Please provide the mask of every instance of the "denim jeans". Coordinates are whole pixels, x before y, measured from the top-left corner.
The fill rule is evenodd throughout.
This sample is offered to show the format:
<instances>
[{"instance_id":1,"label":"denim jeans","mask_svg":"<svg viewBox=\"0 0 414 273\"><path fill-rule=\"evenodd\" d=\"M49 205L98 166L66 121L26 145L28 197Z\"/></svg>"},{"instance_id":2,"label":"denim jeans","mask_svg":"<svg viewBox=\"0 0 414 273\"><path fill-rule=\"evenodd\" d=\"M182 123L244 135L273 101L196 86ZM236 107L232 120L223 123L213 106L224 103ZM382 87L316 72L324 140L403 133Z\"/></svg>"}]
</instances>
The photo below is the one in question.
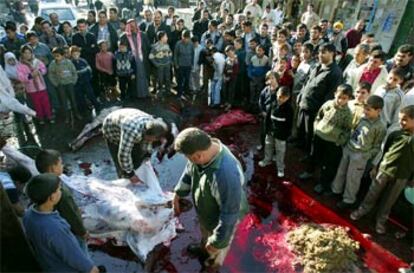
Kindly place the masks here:
<instances>
[{"instance_id":1,"label":"denim jeans","mask_svg":"<svg viewBox=\"0 0 414 273\"><path fill-rule=\"evenodd\" d=\"M215 106L220 104L222 83L222 79L212 79L210 82L209 94L209 98L208 105L211 106Z\"/></svg>"},{"instance_id":2,"label":"denim jeans","mask_svg":"<svg viewBox=\"0 0 414 273\"><path fill-rule=\"evenodd\" d=\"M79 244L81 249L87 257L90 257L88 250L88 247L86 242L85 239L82 238L78 236L75 236Z\"/></svg>"}]
</instances>

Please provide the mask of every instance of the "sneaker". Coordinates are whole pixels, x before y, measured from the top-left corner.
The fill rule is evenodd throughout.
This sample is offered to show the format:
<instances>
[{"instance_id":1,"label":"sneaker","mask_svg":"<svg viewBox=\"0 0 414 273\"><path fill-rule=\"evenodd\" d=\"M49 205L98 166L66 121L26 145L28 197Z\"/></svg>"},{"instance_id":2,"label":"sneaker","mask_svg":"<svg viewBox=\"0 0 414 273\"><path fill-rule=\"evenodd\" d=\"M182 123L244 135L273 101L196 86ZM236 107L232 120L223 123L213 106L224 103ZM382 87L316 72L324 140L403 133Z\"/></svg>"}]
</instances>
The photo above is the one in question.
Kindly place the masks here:
<instances>
[{"instance_id":1,"label":"sneaker","mask_svg":"<svg viewBox=\"0 0 414 273\"><path fill-rule=\"evenodd\" d=\"M386 228L384 224L376 222L378 223L376 223L376 227L375 229L378 234L385 234L386 232Z\"/></svg>"},{"instance_id":2,"label":"sneaker","mask_svg":"<svg viewBox=\"0 0 414 273\"><path fill-rule=\"evenodd\" d=\"M348 203L341 201L337 203L336 206L340 209L350 209L354 207L354 203Z\"/></svg>"},{"instance_id":3,"label":"sneaker","mask_svg":"<svg viewBox=\"0 0 414 273\"><path fill-rule=\"evenodd\" d=\"M366 214L364 213L359 209L358 209L356 210L350 214L350 218L355 221L359 220L361 218Z\"/></svg>"},{"instance_id":4,"label":"sneaker","mask_svg":"<svg viewBox=\"0 0 414 273\"><path fill-rule=\"evenodd\" d=\"M261 149L262 151L263 147L262 145L258 145L257 144L256 149L260 151Z\"/></svg>"},{"instance_id":5,"label":"sneaker","mask_svg":"<svg viewBox=\"0 0 414 273\"><path fill-rule=\"evenodd\" d=\"M325 190L325 189L322 184L318 184L314 187L314 191L318 194L322 194Z\"/></svg>"},{"instance_id":6,"label":"sneaker","mask_svg":"<svg viewBox=\"0 0 414 273\"><path fill-rule=\"evenodd\" d=\"M258 165L261 167L265 167L270 165L271 163L269 161L263 160L261 161L259 161Z\"/></svg>"},{"instance_id":7,"label":"sneaker","mask_svg":"<svg viewBox=\"0 0 414 273\"><path fill-rule=\"evenodd\" d=\"M302 172L301 175L300 173L298 177L300 178L298 179L305 180L309 179L313 177L313 174L310 173L305 171L306 172Z\"/></svg>"},{"instance_id":8,"label":"sneaker","mask_svg":"<svg viewBox=\"0 0 414 273\"><path fill-rule=\"evenodd\" d=\"M282 170L278 170L277 175L280 179L281 178L285 176L284 171Z\"/></svg>"}]
</instances>

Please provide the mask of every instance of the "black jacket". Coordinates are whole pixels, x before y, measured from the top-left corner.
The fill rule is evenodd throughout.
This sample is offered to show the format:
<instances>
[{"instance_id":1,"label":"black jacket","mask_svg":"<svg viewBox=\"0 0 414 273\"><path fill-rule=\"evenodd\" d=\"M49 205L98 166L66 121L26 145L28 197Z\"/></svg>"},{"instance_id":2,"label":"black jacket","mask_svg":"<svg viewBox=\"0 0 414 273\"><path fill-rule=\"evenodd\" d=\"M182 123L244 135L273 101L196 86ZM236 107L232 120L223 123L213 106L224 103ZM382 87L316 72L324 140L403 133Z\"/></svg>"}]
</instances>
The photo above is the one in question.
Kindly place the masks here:
<instances>
[{"instance_id":1,"label":"black jacket","mask_svg":"<svg viewBox=\"0 0 414 273\"><path fill-rule=\"evenodd\" d=\"M143 62L145 67L146 73L149 77L150 68L149 55L151 47L151 43L150 45L147 35L145 33L141 32L141 42L143 58ZM131 50L131 46L130 46L128 38L125 32L120 38L120 41L128 45L128 50Z\"/></svg>"},{"instance_id":2,"label":"black jacket","mask_svg":"<svg viewBox=\"0 0 414 273\"><path fill-rule=\"evenodd\" d=\"M287 140L291 134L293 123L293 110L290 99L281 105L279 105L276 101L272 104L268 113L269 118L267 119L268 123L266 125L266 129L267 133L269 133L275 138L279 140Z\"/></svg>"},{"instance_id":3,"label":"black jacket","mask_svg":"<svg viewBox=\"0 0 414 273\"><path fill-rule=\"evenodd\" d=\"M110 23L108 22L107 24L109 33L110 35L110 46L109 50L112 52L114 52L117 50L118 46L118 36L116 31ZM98 38L99 28L99 23L97 23L91 27L90 32L94 34L96 38L97 36Z\"/></svg>"},{"instance_id":4,"label":"black jacket","mask_svg":"<svg viewBox=\"0 0 414 273\"><path fill-rule=\"evenodd\" d=\"M160 26L156 30L154 23L149 24L146 30L146 34L150 43L151 44L155 44L157 41L157 34L159 31L163 31L167 33L168 39L171 40L171 30L169 26L167 26L163 21Z\"/></svg>"},{"instance_id":5,"label":"black jacket","mask_svg":"<svg viewBox=\"0 0 414 273\"><path fill-rule=\"evenodd\" d=\"M208 26L209 22L208 20L202 21L204 20L199 20L195 22L193 26L193 35L198 37L199 41L201 41L201 36L208 30Z\"/></svg>"},{"instance_id":6,"label":"black jacket","mask_svg":"<svg viewBox=\"0 0 414 273\"><path fill-rule=\"evenodd\" d=\"M91 67L95 68L95 57L98 50L97 42L96 37L95 35L89 32L88 31L84 37L79 31L72 36L72 44L81 48L81 57L85 59Z\"/></svg>"},{"instance_id":7,"label":"black jacket","mask_svg":"<svg viewBox=\"0 0 414 273\"><path fill-rule=\"evenodd\" d=\"M320 107L328 100L333 98L335 92L338 85L342 83L342 71L334 60L327 68L322 68L321 64L316 65L310 72L307 79L305 84L302 89L298 99L300 109L308 111L316 114Z\"/></svg>"}]
</instances>

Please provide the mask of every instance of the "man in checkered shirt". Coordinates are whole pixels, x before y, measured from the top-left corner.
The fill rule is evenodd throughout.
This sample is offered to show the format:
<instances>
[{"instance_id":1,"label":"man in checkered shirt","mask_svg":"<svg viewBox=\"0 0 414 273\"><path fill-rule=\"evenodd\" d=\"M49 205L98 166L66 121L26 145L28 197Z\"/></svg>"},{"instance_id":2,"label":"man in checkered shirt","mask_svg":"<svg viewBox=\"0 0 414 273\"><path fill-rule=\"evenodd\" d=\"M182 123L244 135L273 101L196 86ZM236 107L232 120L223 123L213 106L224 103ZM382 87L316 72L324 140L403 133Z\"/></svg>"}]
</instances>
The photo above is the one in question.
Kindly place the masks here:
<instances>
[{"instance_id":1,"label":"man in checkered shirt","mask_svg":"<svg viewBox=\"0 0 414 273\"><path fill-rule=\"evenodd\" d=\"M145 157L152 153L152 142L159 141L169 132L168 127L165 122L137 109L127 108L123 108L115 111L108 115L103 122L102 131L108 145L109 149L117 170L118 176L130 179L132 183L137 183L142 182L133 171L140 166Z\"/></svg>"}]
</instances>

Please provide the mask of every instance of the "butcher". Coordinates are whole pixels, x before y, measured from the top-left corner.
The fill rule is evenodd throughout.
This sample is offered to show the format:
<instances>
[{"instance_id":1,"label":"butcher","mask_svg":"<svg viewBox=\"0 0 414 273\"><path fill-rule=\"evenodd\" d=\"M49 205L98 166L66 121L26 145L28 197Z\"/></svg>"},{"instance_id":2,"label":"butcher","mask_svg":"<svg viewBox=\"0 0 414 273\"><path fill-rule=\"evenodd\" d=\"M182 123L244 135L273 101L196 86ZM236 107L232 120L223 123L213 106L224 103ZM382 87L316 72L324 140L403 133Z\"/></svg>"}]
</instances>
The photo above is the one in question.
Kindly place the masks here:
<instances>
[{"instance_id":1,"label":"butcher","mask_svg":"<svg viewBox=\"0 0 414 273\"><path fill-rule=\"evenodd\" d=\"M128 178L133 183L142 183L141 179L136 175L135 171L141 164L145 158L149 157L152 153L152 144L158 142L165 142L169 135L170 129L166 122L161 119L152 116L137 109L127 108L123 108L115 111L109 114L103 122L102 131L111 155L116 167L117 173L120 178Z\"/></svg>"}]
</instances>

